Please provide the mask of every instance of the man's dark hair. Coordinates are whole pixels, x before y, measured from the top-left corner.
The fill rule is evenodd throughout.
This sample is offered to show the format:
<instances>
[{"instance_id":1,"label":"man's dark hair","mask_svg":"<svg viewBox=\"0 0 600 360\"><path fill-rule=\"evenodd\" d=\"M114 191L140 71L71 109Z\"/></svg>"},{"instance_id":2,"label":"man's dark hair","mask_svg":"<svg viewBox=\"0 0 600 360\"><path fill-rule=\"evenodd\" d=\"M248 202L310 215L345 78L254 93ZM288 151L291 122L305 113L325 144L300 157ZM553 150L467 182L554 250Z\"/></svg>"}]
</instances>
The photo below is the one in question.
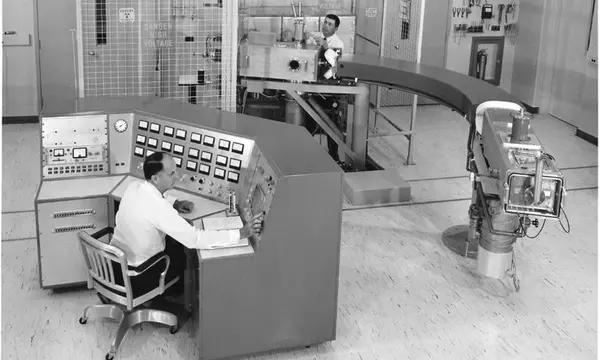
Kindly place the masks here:
<instances>
[{"instance_id":1,"label":"man's dark hair","mask_svg":"<svg viewBox=\"0 0 600 360\"><path fill-rule=\"evenodd\" d=\"M156 152L146 158L143 165L144 176L146 180L150 180L152 176L163 170L163 165L162 161L164 157L165 153L163 152Z\"/></svg>"},{"instance_id":2,"label":"man's dark hair","mask_svg":"<svg viewBox=\"0 0 600 360\"><path fill-rule=\"evenodd\" d=\"M326 17L327 18L334 20L336 29L339 27L340 23L340 19L337 15L333 14L327 14Z\"/></svg>"}]
</instances>

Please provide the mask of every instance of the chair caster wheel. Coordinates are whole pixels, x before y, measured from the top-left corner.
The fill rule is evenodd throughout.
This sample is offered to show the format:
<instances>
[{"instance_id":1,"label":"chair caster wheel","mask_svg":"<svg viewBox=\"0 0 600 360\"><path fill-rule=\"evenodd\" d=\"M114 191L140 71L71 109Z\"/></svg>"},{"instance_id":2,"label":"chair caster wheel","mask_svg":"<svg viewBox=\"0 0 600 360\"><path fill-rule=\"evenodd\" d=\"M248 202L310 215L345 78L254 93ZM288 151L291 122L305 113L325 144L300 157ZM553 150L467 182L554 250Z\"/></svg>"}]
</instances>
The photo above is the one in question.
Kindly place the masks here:
<instances>
[{"instance_id":1,"label":"chair caster wheel","mask_svg":"<svg viewBox=\"0 0 600 360\"><path fill-rule=\"evenodd\" d=\"M106 360L112 360L114 359L114 355L112 355L109 353L107 353L105 357Z\"/></svg>"},{"instance_id":2,"label":"chair caster wheel","mask_svg":"<svg viewBox=\"0 0 600 360\"><path fill-rule=\"evenodd\" d=\"M169 329L170 334L174 334L179 330L178 326L171 326Z\"/></svg>"},{"instance_id":3,"label":"chair caster wheel","mask_svg":"<svg viewBox=\"0 0 600 360\"><path fill-rule=\"evenodd\" d=\"M87 323L87 318L81 317L80 317L78 321L79 321L80 325L81 323L82 325Z\"/></svg>"}]
</instances>

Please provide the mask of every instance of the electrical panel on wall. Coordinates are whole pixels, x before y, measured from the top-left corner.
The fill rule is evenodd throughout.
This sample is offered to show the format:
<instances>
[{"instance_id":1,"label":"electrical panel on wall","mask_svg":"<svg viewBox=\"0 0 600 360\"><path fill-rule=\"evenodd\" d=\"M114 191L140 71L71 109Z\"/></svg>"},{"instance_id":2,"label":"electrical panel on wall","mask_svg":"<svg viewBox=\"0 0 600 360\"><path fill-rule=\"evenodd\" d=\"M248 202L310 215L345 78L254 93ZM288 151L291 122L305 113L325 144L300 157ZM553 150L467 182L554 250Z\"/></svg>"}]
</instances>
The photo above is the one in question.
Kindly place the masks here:
<instances>
[{"instance_id":1,"label":"electrical panel on wall","mask_svg":"<svg viewBox=\"0 0 600 360\"><path fill-rule=\"evenodd\" d=\"M88 176L93 175L105 175L109 174L108 157L108 141L107 114L95 114L93 115L83 115L48 117L42 117L41 122L42 156L42 178L47 179Z\"/></svg>"},{"instance_id":2,"label":"electrical panel on wall","mask_svg":"<svg viewBox=\"0 0 600 360\"><path fill-rule=\"evenodd\" d=\"M518 14L519 2L515 0L453 0L451 3L451 22L452 40L458 44L468 35L504 36L513 44L518 33Z\"/></svg>"},{"instance_id":3,"label":"electrical panel on wall","mask_svg":"<svg viewBox=\"0 0 600 360\"><path fill-rule=\"evenodd\" d=\"M143 162L146 157L157 151L162 151L171 155L175 161L180 177L175 186L179 188L193 192L221 202L227 202L229 194L232 190L239 196L241 187L246 186L248 168L253 169L257 157L253 140L212 130L187 125L155 117L136 114L134 122L133 150L131 155L132 173L143 178Z\"/></svg>"}]
</instances>

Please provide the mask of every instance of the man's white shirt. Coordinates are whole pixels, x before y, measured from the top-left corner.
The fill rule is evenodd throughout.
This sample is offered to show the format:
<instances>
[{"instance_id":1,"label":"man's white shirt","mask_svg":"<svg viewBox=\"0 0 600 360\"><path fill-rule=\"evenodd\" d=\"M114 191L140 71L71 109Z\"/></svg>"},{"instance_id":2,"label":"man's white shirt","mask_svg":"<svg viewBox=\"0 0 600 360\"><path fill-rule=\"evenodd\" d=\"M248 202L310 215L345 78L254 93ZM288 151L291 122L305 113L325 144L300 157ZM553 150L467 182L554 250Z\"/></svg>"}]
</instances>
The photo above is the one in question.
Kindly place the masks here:
<instances>
[{"instance_id":1,"label":"man's white shirt","mask_svg":"<svg viewBox=\"0 0 600 360\"><path fill-rule=\"evenodd\" d=\"M340 56L343 51L344 44L340 37L335 33L325 39L327 45L327 49L324 54L324 56L327 61L332 67L336 65L337 59L339 55L334 49L340 49ZM333 77L333 70L329 69L324 75L326 79Z\"/></svg>"},{"instance_id":2,"label":"man's white shirt","mask_svg":"<svg viewBox=\"0 0 600 360\"><path fill-rule=\"evenodd\" d=\"M342 49L343 52L344 45L343 42L339 36L335 32L332 36L325 38L327 45L328 49Z\"/></svg>"},{"instance_id":3,"label":"man's white shirt","mask_svg":"<svg viewBox=\"0 0 600 360\"><path fill-rule=\"evenodd\" d=\"M127 255L128 265L138 266L157 253L165 249L165 234L170 236L188 248L207 249L215 248L240 241L239 230L206 231L197 229L180 216L173 206L174 198L169 196L166 200L155 186L146 181L131 183L123 194L116 217L116 226L111 244L120 248Z\"/></svg>"}]
</instances>

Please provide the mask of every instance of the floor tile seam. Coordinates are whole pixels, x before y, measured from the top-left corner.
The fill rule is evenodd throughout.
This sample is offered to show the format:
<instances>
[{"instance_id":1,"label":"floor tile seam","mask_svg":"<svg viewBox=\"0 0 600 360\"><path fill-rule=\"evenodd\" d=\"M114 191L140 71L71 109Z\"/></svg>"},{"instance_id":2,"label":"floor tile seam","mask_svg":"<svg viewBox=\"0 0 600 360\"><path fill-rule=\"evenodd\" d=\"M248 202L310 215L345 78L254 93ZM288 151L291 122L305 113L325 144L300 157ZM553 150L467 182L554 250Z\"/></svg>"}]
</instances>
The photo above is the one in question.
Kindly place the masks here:
<instances>
[{"instance_id":1,"label":"floor tile seam","mask_svg":"<svg viewBox=\"0 0 600 360\"><path fill-rule=\"evenodd\" d=\"M30 240L37 240L37 237L26 237L22 238L11 238L1 239L1 241L2 243L7 242L21 241Z\"/></svg>"},{"instance_id":2,"label":"floor tile seam","mask_svg":"<svg viewBox=\"0 0 600 360\"><path fill-rule=\"evenodd\" d=\"M589 165L581 166L567 167L559 168L559 170L570 170L587 169L598 168L598 167L597 163L596 165Z\"/></svg>"},{"instance_id":3,"label":"floor tile seam","mask_svg":"<svg viewBox=\"0 0 600 360\"><path fill-rule=\"evenodd\" d=\"M409 202L386 204L380 204L360 206L345 208L342 209L342 212L346 211L370 209L390 207L401 207L415 205L425 205L439 203L455 202L460 201L471 200L471 197L467 197L463 198L449 199L434 200L415 202ZM568 192L591 190L598 189L598 185L593 187L583 187L579 188L567 189Z\"/></svg>"},{"instance_id":4,"label":"floor tile seam","mask_svg":"<svg viewBox=\"0 0 600 360\"><path fill-rule=\"evenodd\" d=\"M30 209L32 210L24 210L6 211L2 211L2 215L9 214L24 213L35 212L35 209Z\"/></svg>"},{"instance_id":5,"label":"floor tile seam","mask_svg":"<svg viewBox=\"0 0 600 360\"><path fill-rule=\"evenodd\" d=\"M455 176L439 177L428 178L424 178L404 179L408 182L434 181L437 180L449 180L454 179L469 178L469 175L459 175ZM565 170L572 170L587 169L598 168L598 165L590 165L588 166L584 166L568 167L560 168L558 169L562 171Z\"/></svg>"}]
</instances>

